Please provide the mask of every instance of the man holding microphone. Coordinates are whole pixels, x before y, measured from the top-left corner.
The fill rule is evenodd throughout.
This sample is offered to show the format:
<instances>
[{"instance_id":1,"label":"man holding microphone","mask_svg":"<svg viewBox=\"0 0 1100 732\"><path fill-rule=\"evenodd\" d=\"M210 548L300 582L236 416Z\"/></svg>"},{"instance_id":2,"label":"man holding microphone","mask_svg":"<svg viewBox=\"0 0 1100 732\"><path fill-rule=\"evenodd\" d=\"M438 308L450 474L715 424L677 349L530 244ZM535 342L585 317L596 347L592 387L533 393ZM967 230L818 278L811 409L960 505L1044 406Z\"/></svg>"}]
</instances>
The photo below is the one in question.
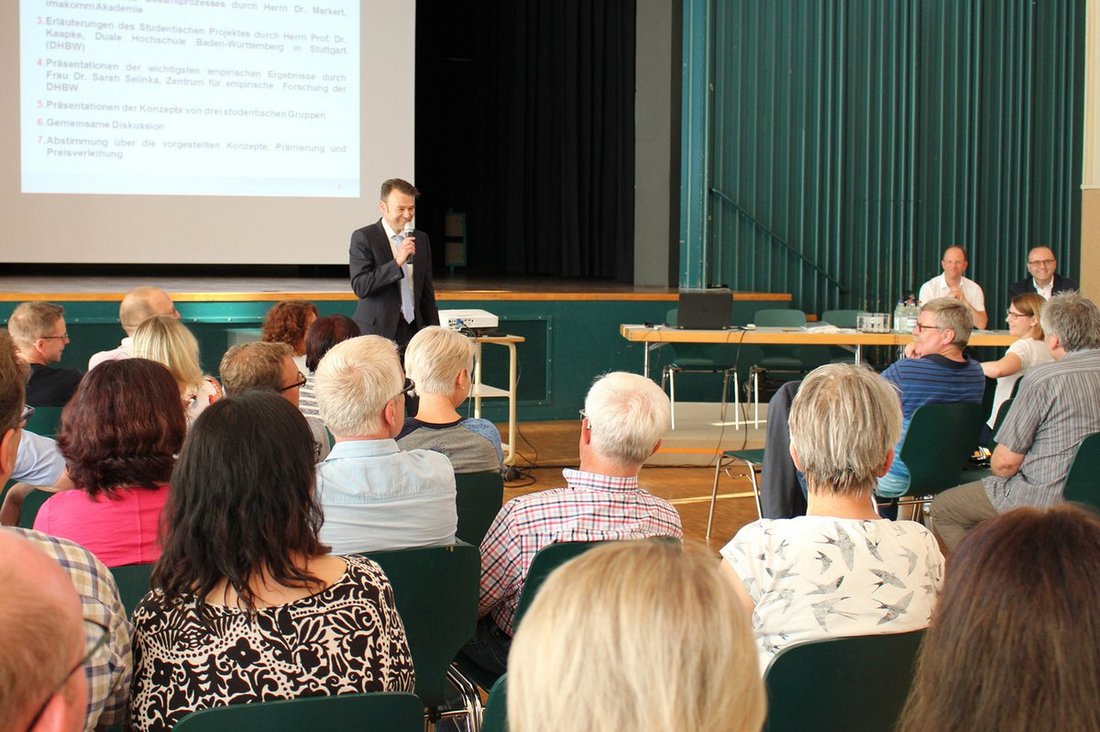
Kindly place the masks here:
<instances>
[{"instance_id":1,"label":"man holding microphone","mask_svg":"<svg viewBox=\"0 0 1100 732\"><path fill-rule=\"evenodd\" d=\"M363 334L375 334L394 340L402 354L407 343L420 328L440 324L431 273L432 262L428 235L414 226L416 200L420 192L405 180L394 178L382 182L379 205L382 217L375 223L352 232L350 248L350 273L352 289L359 299L353 318Z\"/></svg>"}]
</instances>

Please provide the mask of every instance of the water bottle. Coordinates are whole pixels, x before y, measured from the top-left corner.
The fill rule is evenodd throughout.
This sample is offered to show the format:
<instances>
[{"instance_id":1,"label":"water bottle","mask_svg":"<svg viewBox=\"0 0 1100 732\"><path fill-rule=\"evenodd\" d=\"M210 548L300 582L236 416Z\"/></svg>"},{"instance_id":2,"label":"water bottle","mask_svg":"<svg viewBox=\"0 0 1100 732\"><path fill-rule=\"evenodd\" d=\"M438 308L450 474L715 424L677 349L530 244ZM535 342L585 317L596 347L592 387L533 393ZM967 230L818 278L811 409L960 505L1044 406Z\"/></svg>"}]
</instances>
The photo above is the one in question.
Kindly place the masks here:
<instances>
[{"instance_id":1,"label":"water bottle","mask_svg":"<svg viewBox=\"0 0 1100 732\"><path fill-rule=\"evenodd\" d=\"M905 331L904 325L908 318L907 309L903 299L898 299L893 315L894 331Z\"/></svg>"}]
</instances>

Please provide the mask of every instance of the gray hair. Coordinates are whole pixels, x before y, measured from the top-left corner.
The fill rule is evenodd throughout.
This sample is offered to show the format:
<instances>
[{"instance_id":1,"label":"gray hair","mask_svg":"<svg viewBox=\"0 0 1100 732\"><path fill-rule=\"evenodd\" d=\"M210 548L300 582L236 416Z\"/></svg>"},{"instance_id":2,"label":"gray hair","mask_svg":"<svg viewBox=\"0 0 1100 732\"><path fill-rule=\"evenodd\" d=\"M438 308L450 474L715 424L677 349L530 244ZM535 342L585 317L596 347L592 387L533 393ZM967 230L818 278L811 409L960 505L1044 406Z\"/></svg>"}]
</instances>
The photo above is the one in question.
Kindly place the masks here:
<instances>
[{"instance_id":1,"label":"gray hair","mask_svg":"<svg viewBox=\"0 0 1100 732\"><path fill-rule=\"evenodd\" d=\"M395 343L385 338L375 335L365 335L346 340L332 347L321 360L315 373L314 387L321 419L336 437L349 437L373 434L381 428L383 412L388 402L400 393L404 379Z\"/></svg>"},{"instance_id":2,"label":"gray hair","mask_svg":"<svg viewBox=\"0 0 1100 732\"><path fill-rule=\"evenodd\" d=\"M670 425L670 402L662 389L648 378L627 372L611 372L597 379L585 398L585 411L591 433L591 446L600 455L624 466L639 466L652 454L655 447Z\"/></svg>"},{"instance_id":3,"label":"gray hair","mask_svg":"<svg viewBox=\"0 0 1100 732\"><path fill-rule=\"evenodd\" d=\"M856 494L871 491L890 451L901 435L902 414L898 392L885 380L869 368L846 364L832 364L817 368L803 381L792 404L789 416L790 440L811 490L844 494Z\"/></svg>"},{"instance_id":4,"label":"gray hair","mask_svg":"<svg viewBox=\"0 0 1100 732\"><path fill-rule=\"evenodd\" d=\"M32 350L37 339L51 334L58 320L64 316L64 308L54 303L39 301L31 301L19 304L13 311L8 320L8 331L15 343L21 350L28 351Z\"/></svg>"},{"instance_id":5,"label":"gray hair","mask_svg":"<svg viewBox=\"0 0 1100 732\"><path fill-rule=\"evenodd\" d=\"M460 371L473 369L474 347L469 338L455 331L438 326L429 326L416 333L407 346L405 353L405 373L415 382L417 393L450 397L454 391L456 377Z\"/></svg>"},{"instance_id":6,"label":"gray hair","mask_svg":"<svg viewBox=\"0 0 1100 732\"><path fill-rule=\"evenodd\" d=\"M1046 334L1053 334L1057 336L1062 347L1068 352L1100 348L1100 311L1094 303L1076 291L1065 291L1052 296L1043 309L1040 318L1041 325Z\"/></svg>"},{"instance_id":7,"label":"gray hair","mask_svg":"<svg viewBox=\"0 0 1100 732\"><path fill-rule=\"evenodd\" d=\"M969 340L973 327L973 317L968 307L960 301L946 297L941 297L929 301L921 306L921 311L933 313L938 327L944 330L952 330L955 334L954 345L964 348Z\"/></svg>"}]
</instances>

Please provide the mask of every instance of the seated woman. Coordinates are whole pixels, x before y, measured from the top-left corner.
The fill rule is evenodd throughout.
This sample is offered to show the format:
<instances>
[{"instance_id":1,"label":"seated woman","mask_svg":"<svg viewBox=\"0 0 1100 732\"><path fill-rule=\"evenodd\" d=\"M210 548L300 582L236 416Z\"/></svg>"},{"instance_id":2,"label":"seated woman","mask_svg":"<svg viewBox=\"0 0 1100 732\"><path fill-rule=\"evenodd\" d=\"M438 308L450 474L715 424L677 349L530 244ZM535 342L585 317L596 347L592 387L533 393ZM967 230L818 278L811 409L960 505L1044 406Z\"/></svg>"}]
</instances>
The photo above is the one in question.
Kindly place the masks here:
<instances>
[{"instance_id":1,"label":"seated woman","mask_svg":"<svg viewBox=\"0 0 1100 732\"><path fill-rule=\"evenodd\" d=\"M472 387L471 372L473 366L474 346L467 337L457 332L437 326L429 326L416 333L406 348L405 357L406 374L415 384L420 403L415 418L407 420L396 441L402 450L429 449L447 455L456 474L500 470L503 458L499 430L488 420L462 417L456 409L468 398Z\"/></svg>"},{"instance_id":2,"label":"seated woman","mask_svg":"<svg viewBox=\"0 0 1100 732\"><path fill-rule=\"evenodd\" d=\"M790 455L808 483L808 515L787 519L763 519L743 527L721 552L734 585L752 614L762 672L776 652L793 643L835 636L894 633L926 627L943 577L944 561L931 532L916 522L882 520L876 512L871 495L877 479L889 470L902 422L898 393L883 378L864 367L838 364L819 367L804 380L792 404L789 417Z\"/></svg>"},{"instance_id":3,"label":"seated woman","mask_svg":"<svg viewBox=\"0 0 1100 732\"><path fill-rule=\"evenodd\" d=\"M324 355L334 346L343 341L361 335L358 325L349 317L337 314L316 319L308 329L305 340L305 367L306 383L299 389L299 408L306 417L320 418L314 384L316 369Z\"/></svg>"},{"instance_id":4,"label":"seated woman","mask_svg":"<svg viewBox=\"0 0 1100 732\"><path fill-rule=\"evenodd\" d=\"M1011 732L1030 730L1100 730L1100 707L1094 698L1100 675L1100 516L1068 503L1047 509L1019 508L983 522L961 541L951 558L950 569L931 624L920 648L914 681L898 729L907 732L930 730L995 730Z\"/></svg>"},{"instance_id":5,"label":"seated woman","mask_svg":"<svg viewBox=\"0 0 1100 732\"><path fill-rule=\"evenodd\" d=\"M1001 405L1010 397L1019 379L1033 366L1054 361L1053 356L1045 343L1043 330L1040 324L1040 316L1046 300L1036 293L1026 293L1012 299L1006 318L1010 334L1020 339L1010 345L1003 357L995 361L982 362L981 366L985 376L997 379L992 411L987 424L990 429L994 427Z\"/></svg>"},{"instance_id":6,"label":"seated woman","mask_svg":"<svg viewBox=\"0 0 1100 732\"><path fill-rule=\"evenodd\" d=\"M414 673L405 631L395 608L392 589L378 565L362 557L336 557L317 539L322 517L314 498L313 439L304 417L292 404L273 392L251 391L216 402L195 422L179 457L165 523L164 551L152 574L152 589L135 610L134 672L131 723L137 730L167 730L195 709L306 696L382 691L413 691Z\"/></svg>"},{"instance_id":7,"label":"seated woman","mask_svg":"<svg viewBox=\"0 0 1100 732\"><path fill-rule=\"evenodd\" d=\"M131 347L131 356L152 360L166 366L176 381L186 412L188 423L192 422L203 410L223 396L222 388L216 379L201 372L199 346L196 338L177 318L170 316L153 316L146 320L135 330Z\"/></svg>"},{"instance_id":8,"label":"seated woman","mask_svg":"<svg viewBox=\"0 0 1100 732\"><path fill-rule=\"evenodd\" d=\"M76 489L59 492L47 499L37 513L33 529L74 541L88 549L109 567L156 561L160 553L157 531L163 507L168 499L168 481L186 432L186 422L176 381L165 367L147 359L135 358L103 363L88 373L62 415L57 441Z\"/></svg>"},{"instance_id":9,"label":"seated woman","mask_svg":"<svg viewBox=\"0 0 1100 732\"><path fill-rule=\"evenodd\" d=\"M261 341L266 342L279 342L288 344L295 351L294 360L298 370L304 373L308 372L306 361L306 334L312 324L318 317L318 310L313 303L305 301L281 301L272 306L266 314L261 327Z\"/></svg>"},{"instance_id":10,"label":"seated woman","mask_svg":"<svg viewBox=\"0 0 1100 732\"><path fill-rule=\"evenodd\" d=\"M728 732L758 732L766 714L763 685L754 665L755 654L747 616L712 556L683 551L678 543L659 540L613 542L593 549L561 566L547 579L520 625L510 650L508 681L508 725L512 732L627 730L722 730Z\"/></svg>"}]
</instances>

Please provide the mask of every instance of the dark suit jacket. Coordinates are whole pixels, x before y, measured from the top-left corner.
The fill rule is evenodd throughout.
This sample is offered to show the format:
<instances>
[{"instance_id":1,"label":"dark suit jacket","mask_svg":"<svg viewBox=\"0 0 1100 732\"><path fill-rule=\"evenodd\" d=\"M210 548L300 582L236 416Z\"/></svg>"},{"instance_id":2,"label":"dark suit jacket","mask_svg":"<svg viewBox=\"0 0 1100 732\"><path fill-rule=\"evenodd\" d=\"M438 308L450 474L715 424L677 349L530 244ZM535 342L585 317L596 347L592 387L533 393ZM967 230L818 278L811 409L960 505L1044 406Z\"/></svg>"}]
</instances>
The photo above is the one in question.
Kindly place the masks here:
<instances>
[{"instance_id":1,"label":"dark suit jacket","mask_svg":"<svg viewBox=\"0 0 1100 732\"><path fill-rule=\"evenodd\" d=\"M1010 285L1008 291L1008 295L1009 303L1015 297L1024 294L1036 292L1033 285L1033 279L1031 276ZM1070 290L1078 290L1078 285L1074 280L1055 274L1053 280L1052 294Z\"/></svg>"},{"instance_id":2,"label":"dark suit jacket","mask_svg":"<svg viewBox=\"0 0 1100 732\"><path fill-rule=\"evenodd\" d=\"M394 259L391 246L380 221L352 233L349 253L351 286L359 300L353 318L364 334L376 334L392 339L396 337L401 310L400 282L405 275ZM439 324L439 316L436 304L431 270L432 262L429 238L425 231L415 230L416 251L412 258L413 272L413 294L416 329Z\"/></svg>"}]
</instances>

